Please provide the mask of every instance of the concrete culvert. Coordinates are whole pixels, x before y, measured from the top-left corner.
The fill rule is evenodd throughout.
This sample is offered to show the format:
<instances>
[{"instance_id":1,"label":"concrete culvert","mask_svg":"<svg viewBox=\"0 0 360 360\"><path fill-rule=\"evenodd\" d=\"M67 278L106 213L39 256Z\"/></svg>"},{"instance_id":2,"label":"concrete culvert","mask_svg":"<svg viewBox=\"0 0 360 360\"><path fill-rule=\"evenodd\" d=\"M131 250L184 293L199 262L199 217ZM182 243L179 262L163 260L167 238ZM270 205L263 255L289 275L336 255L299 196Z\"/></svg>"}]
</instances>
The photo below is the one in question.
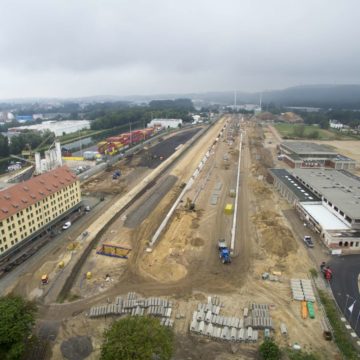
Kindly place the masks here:
<instances>
[{"instance_id":1,"label":"concrete culvert","mask_svg":"<svg viewBox=\"0 0 360 360\"><path fill-rule=\"evenodd\" d=\"M66 340L62 342L60 349L62 354L65 359L70 360L82 360L89 356L93 350L91 338L87 336L79 336L77 337L73 337Z\"/></svg>"}]
</instances>

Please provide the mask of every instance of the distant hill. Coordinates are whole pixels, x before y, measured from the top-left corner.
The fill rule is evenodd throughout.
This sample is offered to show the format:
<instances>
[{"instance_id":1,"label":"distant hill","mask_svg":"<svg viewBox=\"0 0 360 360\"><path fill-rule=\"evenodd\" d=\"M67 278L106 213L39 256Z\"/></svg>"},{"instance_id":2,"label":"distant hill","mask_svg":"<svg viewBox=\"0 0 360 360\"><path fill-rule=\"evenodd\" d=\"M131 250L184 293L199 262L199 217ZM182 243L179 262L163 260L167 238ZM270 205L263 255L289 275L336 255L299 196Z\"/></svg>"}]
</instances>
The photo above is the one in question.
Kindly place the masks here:
<instances>
[{"instance_id":1,"label":"distant hill","mask_svg":"<svg viewBox=\"0 0 360 360\"><path fill-rule=\"evenodd\" d=\"M360 109L360 85L313 85L309 86L298 86L276 91L268 91L263 93L263 103L273 102L279 105L288 106L297 106L328 107L340 107Z\"/></svg>"},{"instance_id":2,"label":"distant hill","mask_svg":"<svg viewBox=\"0 0 360 360\"><path fill-rule=\"evenodd\" d=\"M263 104L273 103L280 106L318 107L331 108L341 108L360 109L360 85L307 85L287 88L282 90L273 90L255 93L237 92L237 104L248 103L259 103L261 95ZM186 96L194 99L211 102L216 102L229 105L234 103L234 92L218 92L188 95Z\"/></svg>"},{"instance_id":3,"label":"distant hill","mask_svg":"<svg viewBox=\"0 0 360 360\"><path fill-rule=\"evenodd\" d=\"M237 94L237 104L254 103L259 103L261 95L263 104L273 103L280 106L291 106L333 108L341 108L356 109L360 110L360 85L320 85L309 85L290 87L285 89L251 93L238 91ZM137 103L146 103L152 100L172 100L180 98L189 98L193 100L195 104L201 105L212 104L230 105L234 104L234 91L221 91L219 92L189 93L142 95L116 96L117 95L103 95L82 97L67 99L25 99L7 100L8 103L19 103L55 101L64 102L70 101L75 102L87 102L91 103L121 101L125 101Z\"/></svg>"}]
</instances>

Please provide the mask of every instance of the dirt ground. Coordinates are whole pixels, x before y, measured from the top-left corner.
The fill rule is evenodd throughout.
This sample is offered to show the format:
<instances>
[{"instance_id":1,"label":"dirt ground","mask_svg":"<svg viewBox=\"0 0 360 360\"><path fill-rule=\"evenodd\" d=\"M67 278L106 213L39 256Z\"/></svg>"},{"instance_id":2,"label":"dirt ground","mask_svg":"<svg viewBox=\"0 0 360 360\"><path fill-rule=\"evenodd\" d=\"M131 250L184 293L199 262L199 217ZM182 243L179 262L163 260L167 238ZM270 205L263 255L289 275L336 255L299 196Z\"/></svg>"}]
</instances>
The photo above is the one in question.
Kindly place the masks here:
<instances>
[{"instance_id":1,"label":"dirt ground","mask_svg":"<svg viewBox=\"0 0 360 360\"><path fill-rule=\"evenodd\" d=\"M190 334L188 330L192 314L199 302L206 302L208 296L216 295L220 297L224 315L240 316L244 308L253 302L271 304L271 315L275 324L274 338L282 347L298 343L305 349L317 352L325 359L336 359L337 350L334 345L322 339L321 314L315 303L316 319L301 319L300 303L291 299L290 278L308 278L309 269L314 266L304 247L300 246L293 231L283 213L289 207L265 180L266 169L274 160L269 154L274 154L275 146L269 133L264 134L262 129L245 122L241 125L246 131L243 139L239 207L237 222L238 233L235 245L235 253L231 265L223 265L219 260L216 247L217 239L224 238L229 242L233 217L224 213L224 205L235 202L228 192L235 187L239 139L236 135L234 144L228 145L225 133L218 143L192 188L185 196L195 201L195 213L184 210L184 202L180 204L158 243L150 254L145 252L148 242L173 202L181 191L181 183L187 182L224 123L225 119L215 126L184 155L167 175L175 176L178 180L146 218L135 228L124 227L125 217L116 220L103 236L106 241L119 241L131 247L132 251L128 260L108 258L96 254L94 249L81 273L92 271L95 275L89 282L79 278L72 292L83 299L62 305L54 305L41 311L41 316L62 322L53 347L53 359L59 358L61 344L65 339L76 336L90 336L94 351L87 359L98 359L102 331L116 319L110 318L93 320L85 316L91 306L113 301L115 296L134 290L144 296L163 296L173 300L175 309L174 313L176 341L175 359L209 359L226 360L255 358L258 344L242 344L234 345L213 341L203 337ZM280 281L275 282L261 280L262 272L281 272ZM289 332L288 338L282 338L279 328L281 322L285 323ZM135 204L132 210L144 205L151 194ZM228 166L224 168L224 154L232 154ZM210 200L215 193L218 197L216 205L212 204ZM109 273L111 278L107 282L104 276Z\"/></svg>"}]
</instances>

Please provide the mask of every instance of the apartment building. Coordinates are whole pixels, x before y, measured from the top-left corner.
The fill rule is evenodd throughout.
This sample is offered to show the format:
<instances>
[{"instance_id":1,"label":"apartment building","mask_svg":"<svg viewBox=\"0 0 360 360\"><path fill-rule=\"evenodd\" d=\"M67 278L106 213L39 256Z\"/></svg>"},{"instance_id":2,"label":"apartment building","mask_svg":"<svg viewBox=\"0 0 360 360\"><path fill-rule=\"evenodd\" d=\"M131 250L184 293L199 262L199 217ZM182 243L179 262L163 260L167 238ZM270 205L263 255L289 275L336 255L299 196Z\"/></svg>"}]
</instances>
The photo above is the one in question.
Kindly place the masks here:
<instances>
[{"instance_id":1,"label":"apartment building","mask_svg":"<svg viewBox=\"0 0 360 360\"><path fill-rule=\"evenodd\" d=\"M76 176L70 170L67 166L63 166L38 176L34 177L27 181L15 185L0 192L0 256L36 237L47 228L56 223L59 219L79 207L81 200L80 184Z\"/></svg>"}]
</instances>

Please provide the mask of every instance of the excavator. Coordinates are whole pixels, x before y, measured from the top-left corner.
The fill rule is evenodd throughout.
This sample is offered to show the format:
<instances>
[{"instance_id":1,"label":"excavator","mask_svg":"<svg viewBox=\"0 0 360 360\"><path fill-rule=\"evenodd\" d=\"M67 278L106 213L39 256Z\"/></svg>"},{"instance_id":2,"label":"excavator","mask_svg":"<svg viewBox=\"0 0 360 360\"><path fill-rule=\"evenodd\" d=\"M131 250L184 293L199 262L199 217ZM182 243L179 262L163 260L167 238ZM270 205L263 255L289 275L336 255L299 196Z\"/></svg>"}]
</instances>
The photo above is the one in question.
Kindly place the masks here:
<instances>
[{"instance_id":1,"label":"excavator","mask_svg":"<svg viewBox=\"0 0 360 360\"><path fill-rule=\"evenodd\" d=\"M188 197L185 204L185 209L188 211L195 211L195 203L191 201L192 200Z\"/></svg>"}]
</instances>

